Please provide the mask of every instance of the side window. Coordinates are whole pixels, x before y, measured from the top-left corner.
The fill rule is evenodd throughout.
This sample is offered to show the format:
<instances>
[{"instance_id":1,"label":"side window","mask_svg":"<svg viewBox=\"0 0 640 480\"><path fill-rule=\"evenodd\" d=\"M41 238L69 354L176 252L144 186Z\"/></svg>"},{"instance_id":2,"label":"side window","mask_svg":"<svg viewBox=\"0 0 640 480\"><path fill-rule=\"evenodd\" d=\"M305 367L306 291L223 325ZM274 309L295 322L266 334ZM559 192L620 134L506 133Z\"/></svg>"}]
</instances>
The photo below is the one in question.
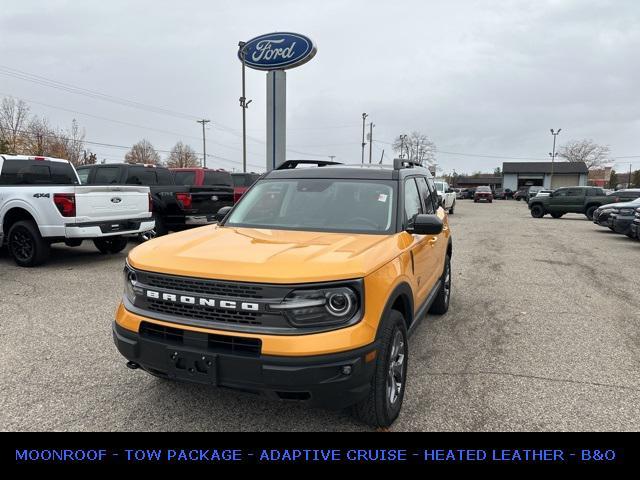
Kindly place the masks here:
<instances>
[{"instance_id":1,"label":"side window","mask_svg":"<svg viewBox=\"0 0 640 480\"><path fill-rule=\"evenodd\" d=\"M78 168L77 171L78 176L80 180L81 184L87 184L89 175L91 170L88 166L87 168Z\"/></svg>"},{"instance_id":2,"label":"side window","mask_svg":"<svg viewBox=\"0 0 640 480\"><path fill-rule=\"evenodd\" d=\"M126 183L132 185L143 185L148 186L157 184L156 174L153 168L138 167L134 167L129 169L128 177Z\"/></svg>"},{"instance_id":3,"label":"side window","mask_svg":"<svg viewBox=\"0 0 640 480\"><path fill-rule=\"evenodd\" d=\"M567 196L568 189L558 189L554 191L554 197L563 197Z\"/></svg>"},{"instance_id":4,"label":"side window","mask_svg":"<svg viewBox=\"0 0 640 480\"><path fill-rule=\"evenodd\" d=\"M93 183L99 185L104 185L117 184L119 176L119 167L97 167Z\"/></svg>"},{"instance_id":5,"label":"side window","mask_svg":"<svg viewBox=\"0 0 640 480\"><path fill-rule=\"evenodd\" d=\"M426 179L424 177L420 177L416 179L419 191L424 207L424 213L429 214L434 214L435 211L431 196L431 193L428 187Z\"/></svg>"},{"instance_id":6,"label":"side window","mask_svg":"<svg viewBox=\"0 0 640 480\"><path fill-rule=\"evenodd\" d=\"M436 212L439 206L439 199L437 190L435 184L432 179L428 178L427 181L431 195L431 199L433 206L433 207Z\"/></svg>"},{"instance_id":7,"label":"side window","mask_svg":"<svg viewBox=\"0 0 640 480\"><path fill-rule=\"evenodd\" d=\"M585 191L582 189L568 189L567 192L567 196L572 197L580 197L585 195Z\"/></svg>"},{"instance_id":8,"label":"side window","mask_svg":"<svg viewBox=\"0 0 640 480\"><path fill-rule=\"evenodd\" d=\"M170 185L174 184L174 179L171 173L168 169L160 168L156 170L157 176L157 183L161 185Z\"/></svg>"},{"instance_id":9,"label":"side window","mask_svg":"<svg viewBox=\"0 0 640 480\"><path fill-rule=\"evenodd\" d=\"M422 209L420 195L414 178L410 178L405 181L404 192L404 203L405 221L405 225L410 225L417 214L421 213Z\"/></svg>"}]
</instances>

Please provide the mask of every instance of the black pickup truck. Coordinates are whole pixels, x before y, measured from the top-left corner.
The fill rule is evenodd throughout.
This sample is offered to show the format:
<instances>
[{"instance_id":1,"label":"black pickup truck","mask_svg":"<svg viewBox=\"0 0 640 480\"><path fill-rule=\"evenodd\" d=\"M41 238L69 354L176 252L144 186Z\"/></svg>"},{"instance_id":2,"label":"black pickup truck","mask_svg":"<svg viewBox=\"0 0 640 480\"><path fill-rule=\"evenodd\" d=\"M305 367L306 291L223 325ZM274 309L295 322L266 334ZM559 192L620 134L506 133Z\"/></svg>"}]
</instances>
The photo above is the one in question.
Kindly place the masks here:
<instances>
[{"instance_id":1,"label":"black pickup truck","mask_svg":"<svg viewBox=\"0 0 640 480\"><path fill-rule=\"evenodd\" d=\"M190 227L206 225L215 221L215 215L220 208L233 205L233 186L227 185L190 186L176 184L174 174L167 168L153 165L119 163L121 164L102 164L79 167L77 171L82 184L107 185L141 185L150 187L153 212L156 223L155 230L155 235L163 235L171 231L178 231Z\"/></svg>"}]
</instances>

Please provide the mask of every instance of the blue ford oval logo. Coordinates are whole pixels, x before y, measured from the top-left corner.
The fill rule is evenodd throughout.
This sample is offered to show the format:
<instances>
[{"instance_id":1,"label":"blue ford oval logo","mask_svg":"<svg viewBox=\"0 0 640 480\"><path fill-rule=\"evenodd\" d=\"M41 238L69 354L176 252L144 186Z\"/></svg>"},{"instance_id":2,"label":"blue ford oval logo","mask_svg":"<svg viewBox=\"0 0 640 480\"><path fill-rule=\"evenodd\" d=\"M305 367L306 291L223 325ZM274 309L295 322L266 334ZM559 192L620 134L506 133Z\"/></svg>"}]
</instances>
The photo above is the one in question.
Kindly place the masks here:
<instances>
[{"instance_id":1,"label":"blue ford oval logo","mask_svg":"<svg viewBox=\"0 0 640 480\"><path fill-rule=\"evenodd\" d=\"M117 197L113 197L112 199L111 197L111 202L116 204L121 202L121 198Z\"/></svg>"},{"instance_id":2,"label":"blue ford oval logo","mask_svg":"<svg viewBox=\"0 0 640 480\"><path fill-rule=\"evenodd\" d=\"M315 56L317 50L311 39L303 35L294 33L282 32L262 35L248 41L243 48L239 50L238 55L241 61L243 52L245 57L245 63L248 67L260 70L281 70L296 67L305 63Z\"/></svg>"}]
</instances>

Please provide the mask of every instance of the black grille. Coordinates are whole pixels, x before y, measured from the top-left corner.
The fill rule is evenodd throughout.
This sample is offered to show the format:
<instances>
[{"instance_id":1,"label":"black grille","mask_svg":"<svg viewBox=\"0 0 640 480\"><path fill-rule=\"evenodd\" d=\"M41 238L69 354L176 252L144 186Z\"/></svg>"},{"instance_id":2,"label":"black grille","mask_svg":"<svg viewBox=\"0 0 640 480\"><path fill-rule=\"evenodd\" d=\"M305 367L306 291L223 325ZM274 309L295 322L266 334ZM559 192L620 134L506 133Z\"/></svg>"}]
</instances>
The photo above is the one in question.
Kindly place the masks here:
<instances>
[{"instance_id":1,"label":"black grille","mask_svg":"<svg viewBox=\"0 0 640 480\"><path fill-rule=\"evenodd\" d=\"M249 356L259 356L261 352L261 340L256 338L250 338L195 332L146 322L142 322L139 331L140 336L146 338L153 340L158 340L171 345L178 345L194 347L212 352Z\"/></svg>"},{"instance_id":2,"label":"black grille","mask_svg":"<svg viewBox=\"0 0 640 480\"><path fill-rule=\"evenodd\" d=\"M147 298L147 309L152 311L170 315L173 315L203 320L245 325L262 325L261 316L258 312L239 311L207 307L203 307L195 305L171 303Z\"/></svg>"},{"instance_id":3,"label":"black grille","mask_svg":"<svg viewBox=\"0 0 640 480\"><path fill-rule=\"evenodd\" d=\"M224 282L211 280L159 275L141 272L139 276L141 281L147 285L163 289L167 289L188 292L193 294L197 293L214 296L246 298L264 298L264 288L258 285Z\"/></svg>"}]
</instances>

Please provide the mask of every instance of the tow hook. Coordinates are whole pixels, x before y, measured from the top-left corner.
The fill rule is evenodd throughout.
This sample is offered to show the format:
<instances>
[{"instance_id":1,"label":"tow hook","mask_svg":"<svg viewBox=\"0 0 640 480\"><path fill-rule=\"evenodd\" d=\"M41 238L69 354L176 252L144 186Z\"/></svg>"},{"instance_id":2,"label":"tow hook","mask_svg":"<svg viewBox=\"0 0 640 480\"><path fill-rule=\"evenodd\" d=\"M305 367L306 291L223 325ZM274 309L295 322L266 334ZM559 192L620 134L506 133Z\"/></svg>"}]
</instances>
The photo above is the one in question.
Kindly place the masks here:
<instances>
[{"instance_id":1,"label":"tow hook","mask_svg":"<svg viewBox=\"0 0 640 480\"><path fill-rule=\"evenodd\" d=\"M127 368L134 370L140 368L139 364L136 363L132 361L128 361L126 364Z\"/></svg>"}]
</instances>

